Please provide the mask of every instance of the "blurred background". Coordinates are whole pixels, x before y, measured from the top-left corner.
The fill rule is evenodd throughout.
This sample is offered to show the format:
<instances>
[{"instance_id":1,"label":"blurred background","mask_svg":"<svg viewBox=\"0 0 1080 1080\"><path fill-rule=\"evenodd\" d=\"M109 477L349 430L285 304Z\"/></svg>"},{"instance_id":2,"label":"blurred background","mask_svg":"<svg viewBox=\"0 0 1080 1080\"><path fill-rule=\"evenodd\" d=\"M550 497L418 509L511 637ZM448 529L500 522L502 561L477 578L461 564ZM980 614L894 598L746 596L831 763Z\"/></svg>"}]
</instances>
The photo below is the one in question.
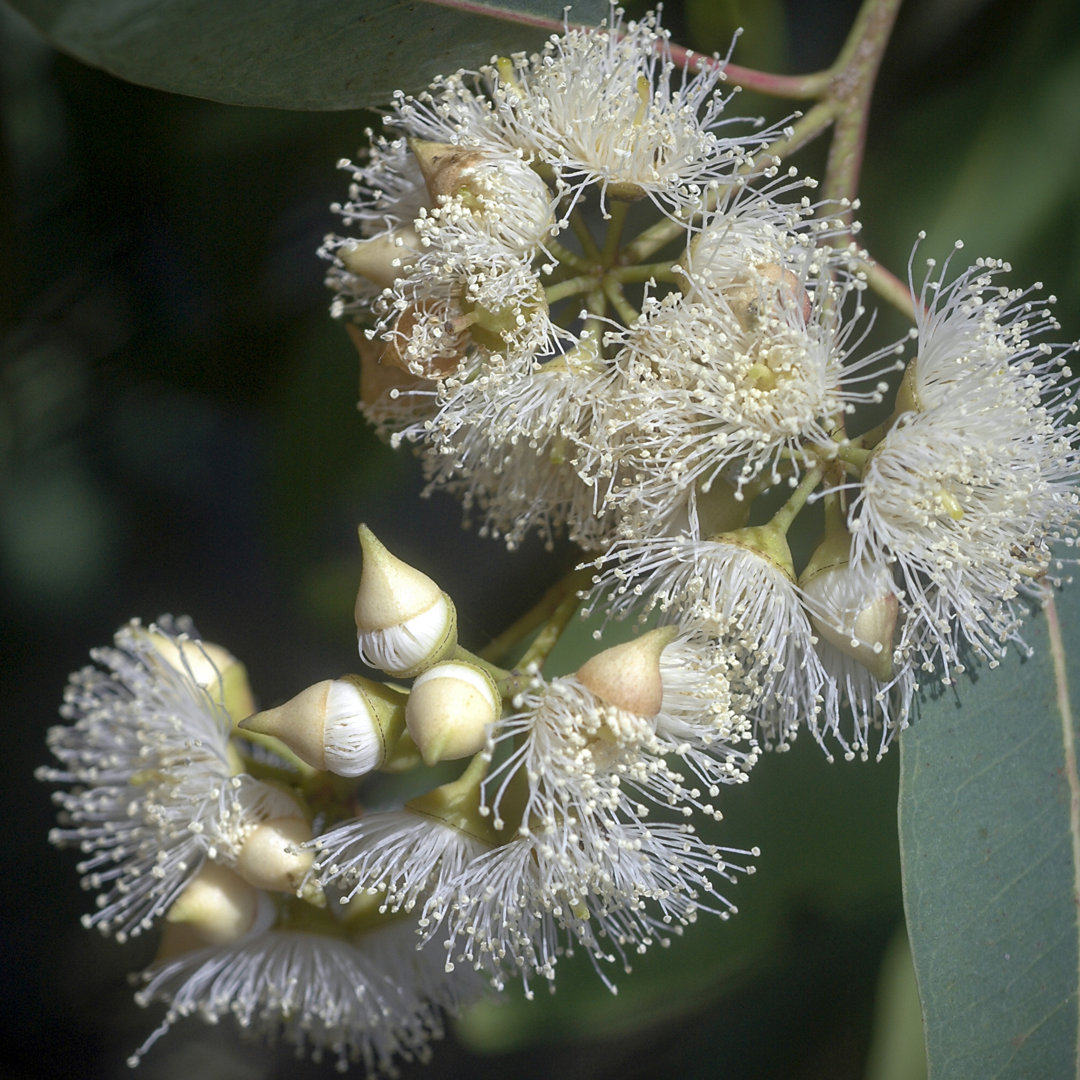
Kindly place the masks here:
<instances>
[{"instance_id":1,"label":"blurred background","mask_svg":"<svg viewBox=\"0 0 1080 1080\"><path fill-rule=\"evenodd\" d=\"M356 412L356 355L341 326L330 321L316 247L336 222L327 208L347 187L334 162L358 151L370 113L307 114L229 107L132 86L54 52L17 16L0 5L0 710L9 755L0 806L12 832L0 894L0 1078L130 1076L124 1061L161 1017L134 1007L124 974L150 961L153 942L122 948L78 926L91 898L78 889L75 854L49 848L50 794L32 780L67 677L129 617L183 612L244 661L264 706L356 666L351 609L360 568L354 526L365 519L394 551L430 572L459 603L464 643L481 646L575 561L573 551L529 545L513 556L463 530L453 499L420 500L417 464L375 441ZM762 849L757 875L732 888L741 913L729 923L704 920L686 940L644 959L612 999L587 968L568 964L551 999L477 1010L414 1076L683 1077L901 1080L918 1075L918 1029L904 972L895 810L897 753L878 764L828 765L805 738L792 753L765 758L748 786L730 793L718 842ZM921 254L945 254L958 237L969 253L1010 259L1019 285L1041 279L1058 297L1064 337L1080 337L1080 38L1073 0L912 0L903 8L875 95L862 194L863 239L876 257L902 275L917 229L930 234ZM828 66L858 6L846 0L688 0L664 5L676 41L723 52L736 25L746 27L734 57L742 65L796 73ZM144 1080L323 1076L332 1072L238 1042L231 1031L189 1022L155 1047L139 1070ZM745 95L738 108L779 118L787 106ZM904 332L901 321L885 313L874 333L883 343ZM820 176L823 146L796 161Z\"/></svg>"}]
</instances>

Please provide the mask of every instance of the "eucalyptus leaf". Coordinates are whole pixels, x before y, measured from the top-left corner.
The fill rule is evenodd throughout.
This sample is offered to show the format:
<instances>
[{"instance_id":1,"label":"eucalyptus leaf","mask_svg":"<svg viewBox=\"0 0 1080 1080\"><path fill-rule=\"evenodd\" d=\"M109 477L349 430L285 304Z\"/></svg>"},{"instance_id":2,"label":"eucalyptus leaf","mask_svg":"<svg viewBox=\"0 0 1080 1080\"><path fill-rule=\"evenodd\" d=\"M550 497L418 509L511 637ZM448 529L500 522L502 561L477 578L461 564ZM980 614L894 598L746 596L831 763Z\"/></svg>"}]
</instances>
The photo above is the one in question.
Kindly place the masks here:
<instances>
[{"instance_id":1,"label":"eucalyptus leaf","mask_svg":"<svg viewBox=\"0 0 1080 1080\"><path fill-rule=\"evenodd\" d=\"M930 704L901 739L900 838L909 934L925 1019L930 1076L949 1080L1078 1076L1078 960L1077 853L1080 848L1080 793L1074 749L1076 722L1069 700L1065 669L1080 650L1080 589L1068 585L1024 629L1035 654L1025 659L1013 648L997 670L979 670L974 681Z\"/></svg>"},{"instance_id":2,"label":"eucalyptus leaf","mask_svg":"<svg viewBox=\"0 0 1080 1080\"><path fill-rule=\"evenodd\" d=\"M414 92L428 84L435 75L482 64L495 54L537 49L550 31L540 24L561 24L566 6L563 0L476 0L467 4L456 0L304 0L92 0L11 0L11 4L57 48L126 80L164 90L235 104L310 110L352 109L386 104L396 89ZM572 15L577 22L597 22L608 12L607 0L575 0Z\"/></svg>"}]
</instances>

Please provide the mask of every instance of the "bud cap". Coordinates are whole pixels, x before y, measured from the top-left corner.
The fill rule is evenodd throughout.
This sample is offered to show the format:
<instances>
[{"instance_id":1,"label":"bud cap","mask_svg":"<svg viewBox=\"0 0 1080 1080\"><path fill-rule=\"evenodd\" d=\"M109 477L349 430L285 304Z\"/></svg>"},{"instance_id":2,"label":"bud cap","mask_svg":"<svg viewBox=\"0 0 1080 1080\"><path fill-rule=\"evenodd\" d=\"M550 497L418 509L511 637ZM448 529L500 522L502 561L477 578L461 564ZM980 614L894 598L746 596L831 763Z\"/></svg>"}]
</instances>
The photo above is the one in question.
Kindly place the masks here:
<instances>
[{"instance_id":1,"label":"bud cap","mask_svg":"<svg viewBox=\"0 0 1080 1080\"><path fill-rule=\"evenodd\" d=\"M576 673L578 681L602 700L619 708L643 717L653 717L662 709L663 689L659 662L661 653L677 633L675 627L668 626L655 629L629 642L606 649L590 658Z\"/></svg>"}]
</instances>

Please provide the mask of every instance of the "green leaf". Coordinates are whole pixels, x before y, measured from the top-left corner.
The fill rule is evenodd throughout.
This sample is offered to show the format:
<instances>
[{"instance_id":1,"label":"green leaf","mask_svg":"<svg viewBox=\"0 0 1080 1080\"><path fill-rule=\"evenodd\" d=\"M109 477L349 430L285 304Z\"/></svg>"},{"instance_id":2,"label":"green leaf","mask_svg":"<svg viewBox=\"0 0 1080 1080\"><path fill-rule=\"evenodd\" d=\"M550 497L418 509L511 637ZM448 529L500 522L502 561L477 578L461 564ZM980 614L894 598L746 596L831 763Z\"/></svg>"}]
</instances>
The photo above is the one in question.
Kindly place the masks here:
<instances>
[{"instance_id":1,"label":"green leaf","mask_svg":"<svg viewBox=\"0 0 1080 1080\"><path fill-rule=\"evenodd\" d=\"M1013 648L998 670L978 670L975 681L958 686L959 705L949 694L928 706L901 739L900 840L909 933L924 1012L930 1076L949 1080L1075 1076L1079 1075L1077 854L1080 849L1080 792L1074 748L1076 726L1066 682L1067 659L1080 652L1080 588L1066 587L1046 610L1031 619L1024 634L1036 653L1023 660Z\"/></svg>"},{"instance_id":2,"label":"green leaf","mask_svg":"<svg viewBox=\"0 0 1080 1080\"><path fill-rule=\"evenodd\" d=\"M539 48L552 26L562 25L564 0L474 0L466 5L462 0L303 0L49 0L10 0L13 5L57 48L126 80L156 88L235 104L314 110L369 107L387 103L395 90L418 91L436 75L485 63L492 55ZM607 0L575 0L573 15L580 22L599 21L608 10Z\"/></svg>"}]
</instances>

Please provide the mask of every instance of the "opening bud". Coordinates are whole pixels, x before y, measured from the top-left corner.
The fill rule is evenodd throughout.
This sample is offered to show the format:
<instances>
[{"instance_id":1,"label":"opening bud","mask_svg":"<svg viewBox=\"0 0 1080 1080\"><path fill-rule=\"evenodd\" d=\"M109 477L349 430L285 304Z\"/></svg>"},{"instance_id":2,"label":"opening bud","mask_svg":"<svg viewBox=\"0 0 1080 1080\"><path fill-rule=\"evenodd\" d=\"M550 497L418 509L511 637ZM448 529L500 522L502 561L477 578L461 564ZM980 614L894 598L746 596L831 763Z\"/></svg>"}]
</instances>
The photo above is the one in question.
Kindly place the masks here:
<instances>
[{"instance_id":1,"label":"opening bud","mask_svg":"<svg viewBox=\"0 0 1080 1080\"><path fill-rule=\"evenodd\" d=\"M800 578L799 585L808 600L812 623L822 638L863 665L878 681L887 682L893 677L894 638L899 611L899 603L891 573L883 564L851 565L845 553L842 559L830 558L825 549L831 542L827 539L817 550Z\"/></svg>"},{"instance_id":2,"label":"opening bud","mask_svg":"<svg viewBox=\"0 0 1080 1080\"><path fill-rule=\"evenodd\" d=\"M436 205L443 199L451 197L467 189L467 177L471 170L483 160L483 153L478 150L447 143L411 138L408 143L424 178L425 185L432 200Z\"/></svg>"},{"instance_id":3,"label":"opening bud","mask_svg":"<svg viewBox=\"0 0 1080 1080\"><path fill-rule=\"evenodd\" d=\"M501 695L492 678L481 667L462 661L447 661L429 668L415 680L406 705L406 723L409 734L418 748L424 762L429 766L440 761L459 759L477 754L485 745L488 726L499 718L502 708Z\"/></svg>"},{"instance_id":4,"label":"opening bud","mask_svg":"<svg viewBox=\"0 0 1080 1080\"><path fill-rule=\"evenodd\" d=\"M305 762L315 768L348 777L358 777L378 768L385 763L404 728L405 694L361 676L346 675L338 679L324 680L306 689L281 706L255 714L241 723L240 729L276 737Z\"/></svg>"},{"instance_id":5,"label":"opening bud","mask_svg":"<svg viewBox=\"0 0 1080 1080\"><path fill-rule=\"evenodd\" d=\"M676 636L677 630L672 625L655 629L630 642L606 649L590 658L575 674L578 681L603 701L625 711L644 717L654 717L662 708L663 688L659 661L662 651Z\"/></svg>"},{"instance_id":6,"label":"opening bud","mask_svg":"<svg viewBox=\"0 0 1080 1080\"><path fill-rule=\"evenodd\" d=\"M173 637L151 628L148 635L156 651L169 666L186 675L200 687L235 720L251 714L256 709L245 666L223 647L209 642L182 637Z\"/></svg>"},{"instance_id":7,"label":"opening bud","mask_svg":"<svg viewBox=\"0 0 1080 1080\"><path fill-rule=\"evenodd\" d=\"M273 891L295 892L301 885L313 860L313 852L300 849L299 845L313 839L313 834L305 811L295 798L274 785L248 779L244 798L248 805L241 810L243 819L238 825L234 848L235 870L248 882L258 888Z\"/></svg>"},{"instance_id":8,"label":"opening bud","mask_svg":"<svg viewBox=\"0 0 1080 1080\"><path fill-rule=\"evenodd\" d=\"M359 535L363 556L361 579L354 610L360 657L366 664L395 676L411 677L449 656L457 646L456 609L450 598L426 575L392 555L365 525L360 525Z\"/></svg>"}]
</instances>

